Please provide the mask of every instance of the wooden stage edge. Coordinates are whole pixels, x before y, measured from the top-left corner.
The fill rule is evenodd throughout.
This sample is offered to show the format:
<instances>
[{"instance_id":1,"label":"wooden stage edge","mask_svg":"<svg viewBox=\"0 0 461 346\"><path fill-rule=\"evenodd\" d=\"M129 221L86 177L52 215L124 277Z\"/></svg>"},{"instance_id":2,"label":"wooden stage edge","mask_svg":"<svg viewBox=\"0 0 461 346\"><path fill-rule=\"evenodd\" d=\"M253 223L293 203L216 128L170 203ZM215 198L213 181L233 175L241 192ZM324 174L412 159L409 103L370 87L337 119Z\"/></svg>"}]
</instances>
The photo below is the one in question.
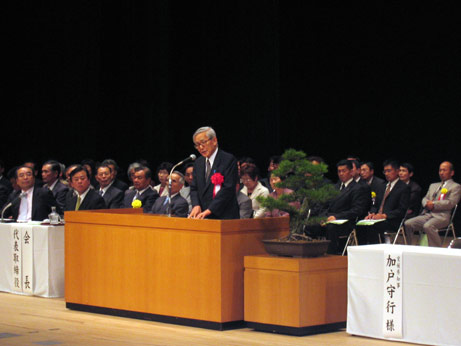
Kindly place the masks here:
<instances>
[{"instance_id":1,"label":"wooden stage edge","mask_svg":"<svg viewBox=\"0 0 461 346\"><path fill-rule=\"evenodd\" d=\"M155 314L124 310L102 307L72 303L67 302L65 307L71 310L109 315L114 316L131 318L150 321L180 325L185 326L201 328L219 331L223 331L244 328L248 325L245 321L234 321L221 323L209 321L161 315ZM296 335L295 333L290 335Z\"/></svg>"}]
</instances>

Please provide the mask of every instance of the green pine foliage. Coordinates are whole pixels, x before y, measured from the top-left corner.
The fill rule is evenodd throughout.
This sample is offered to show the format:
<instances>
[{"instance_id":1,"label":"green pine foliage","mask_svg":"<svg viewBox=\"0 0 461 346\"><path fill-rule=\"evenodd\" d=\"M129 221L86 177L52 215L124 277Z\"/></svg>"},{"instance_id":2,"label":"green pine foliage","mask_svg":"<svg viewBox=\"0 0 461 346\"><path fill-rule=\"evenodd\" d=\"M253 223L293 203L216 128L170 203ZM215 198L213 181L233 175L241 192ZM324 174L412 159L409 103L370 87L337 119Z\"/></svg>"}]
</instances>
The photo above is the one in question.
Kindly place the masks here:
<instances>
[{"instance_id":1,"label":"green pine foliage","mask_svg":"<svg viewBox=\"0 0 461 346\"><path fill-rule=\"evenodd\" d=\"M338 193L333 184L326 182L323 175L328 172L328 166L323 163L316 165L309 161L305 153L294 149L287 149L283 155L279 168L273 171L275 175L281 177L282 182L278 183L276 187L287 188L293 190L293 194L283 195L276 199L270 196L266 197L261 196L257 198L262 206L270 210L278 209L289 213L290 217L290 235L292 239L297 238L303 235L304 226L310 224L319 224L326 219L316 216L311 216L330 200L335 197ZM289 203L298 202L301 207L298 209Z\"/></svg>"}]
</instances>

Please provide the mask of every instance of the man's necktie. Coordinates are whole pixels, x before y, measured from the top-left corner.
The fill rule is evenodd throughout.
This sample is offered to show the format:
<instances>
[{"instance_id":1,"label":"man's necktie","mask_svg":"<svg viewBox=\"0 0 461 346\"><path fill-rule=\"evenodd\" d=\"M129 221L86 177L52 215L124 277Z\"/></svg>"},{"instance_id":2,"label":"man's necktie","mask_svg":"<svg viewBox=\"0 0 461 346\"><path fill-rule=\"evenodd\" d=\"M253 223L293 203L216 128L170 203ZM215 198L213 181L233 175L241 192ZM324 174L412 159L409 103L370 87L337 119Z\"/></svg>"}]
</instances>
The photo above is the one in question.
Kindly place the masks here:
<instances>
[{"instance_id":1,"label":"man's necktie","mask_svg":"<svg viewBox=\"0 0 461 346\"><path fill-rule=\"evenodd\" d=\"M136 189L136 193L133 199L133 201L139 199L140 195L139 191L137 190Z\"/></svg>"},{"instance_id":2,"label":"man's necktie","mask_svg":"<svg viewBox=\"0 0 461 346\"><path fill-rule=\"evenodd\" d=\"M391 183L388 183L384 196L379 209L378 213L381 214L383 213L383 210L384 204L390 192L391 188Z\"/></svg>"},{"instance_id":3,"label":"man's necktie","mask_svg":"<svg viewBox=\"0 0 461 346\"><path fill-rule=\"evenodd\" d=\"M81 202L81 198L78 194L77 199L76 205L75 207L75 211L78 211L80 207Z\"/></svg>"},{"instance_id":4,"label":"man's necktie","mask_svg":"<svg viewBox=\"0 0 461 346\"><path fill-rule=\"evenodd\" d=\"M444 185L444 182L442 182L440 186L434 193L432 197L433 202L435 200L436 200L438 194L442 189Z\"/></svg>"},{"instance_id":5,"label":"man's necktie","mask_svg":"<svg viewBox=\"0 0 461 346\"><path fill-rule=\"evenodd\" d=\"M341 192L344 188L344 183L341 183L340 190Z\"/></svg>"},{"instance_id":6,"label":"man's necktie","mask_svg":"<svg viewBox=\"0 0 461 346\"><path fill-rule=\"evenodd\" d=\"M208 158L206 160L206 177L205 175L206 180L208 179L211 171L211 164Z\"/></svg>"},{"instance_id":7,"label":"man's necktie","mask_svg":"<svg viewBox=\"0 0 461 346\"><path fill-rule=\"evenodd\" d=\"M104 192L101 188L99 191L99 195L102 196L103 196Z\"/></svg>"},{"instance_id":8,"label":"man's necktie","mask_svg":"<svg viewBox=\"0 0 461 346\"><path fill-rule=\"evenodd\" d=\"M28 204L27 197L27 193L23 192L20 195L21 200L19 209L18 220L22 220L23 221L27 220L28 210Z\"/></svg>"}]
</instances>

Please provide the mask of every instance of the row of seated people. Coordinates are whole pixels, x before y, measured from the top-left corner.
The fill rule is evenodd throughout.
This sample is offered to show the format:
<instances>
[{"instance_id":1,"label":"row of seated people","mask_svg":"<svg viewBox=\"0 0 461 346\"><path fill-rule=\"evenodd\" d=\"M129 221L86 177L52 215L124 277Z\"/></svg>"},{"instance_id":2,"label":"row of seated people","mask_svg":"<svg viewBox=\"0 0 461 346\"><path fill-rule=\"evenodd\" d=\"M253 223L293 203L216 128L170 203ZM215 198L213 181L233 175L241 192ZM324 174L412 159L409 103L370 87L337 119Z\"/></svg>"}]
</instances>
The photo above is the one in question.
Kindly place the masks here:
<instances>
[{"instance_id":1,"label":"row of seated people","mask_svg":"<svg viewBox=\"0 0 461 346\"><path fill-rule=\"evenodd\" d=\"M359 244L376 244L383 240L385 231L396 231L405 218L405 231L410 243L415 231L427 233L429 246L441 246L441 240L437 230L447 226L450 220L451 212L461 198L461 186L453 181L454 169L451 162L441 162L439 169L440 182L435 183L430 186L425 196L421 201L420 194L421 188L416 187L406 178L411 167L406 164L401 165L393 160L385 161L383 165L383 172L386 180L381 181L375 176L371 182L364 179L354 179L353 174L354 167L353 160L343 160L337 163L337 171L339 180L336 186L341 192L319 212L328 218L324 225L308 226L305 233L314 237L325 237L331 241L328 252L334 254L340 253L344 245L340 243L340 239L344 239L355 227ZM374 220L366 225L357 225L357 221L363 220Z\"/></svg>"},{"instance_id":2,"label":"row of seated people","mask_svg":"<svg viewBox=\"0 0 461 346\"><path fill-rule=\"evenodd\" d=\"M118 168L114 160L107 159L95 169L94 181L91 166L71 165L65 171L66 180L60 181L61 165L53 160L42 165L42 183L52 195L51 199L48 192L43 194L47 206L56 205L59 211L107 208L129 208L134 200L140 200L144 211L159 214L166 214L169 206L172 215L185 217L191 209L188 183L193 177L193 165L186 166L184 175L176 171L172 176L171 201L168 201L168 176L172 167L171 163L162 163L157 170L158 184L154 186L150 169L137 162L130 165L128 172L132 187L117 178ZM325 236L331 240L330 253L336 253L340 250L339 239L342 235L349 233L358 219L386 220L369 227L357 227L359 244L377 243L385 230L395 229L404 216L409 219L420 214L421 192L419 185L412 181L413 169L410 164L398 164L392 161L384 162L384 174L386 181L374 175L374 168L371 162L360 163L352 157L337 164L338 182L335 186L342 191L332 202L316 211L328 217L327 225L307 228L307 233L314 236ZM421 215L413 221L406 221L409 240L414 232L421 229L429 235L429 245L440 246L440 239L434 230L444 226L454 205L458 203L461 189L452 179L454 172L452 164L448 162L441 163L439 172L442 183L432 184L423 201ZM260 207L255 197L271 195L276 198L282 194L291 193L288 189L275 188L280 177L270 176L270 182L266 179L261 179L257 167L251 159L241 158L238 165L241 183L236 188L241 218L276 216L284 215L279 212L275 214ZM0 205L14 204L4 215L16 218L27 218L40 221L48 216L48 208L37 208L29 205L27 216L19 212L21 204L25 205L24 198L18 198L20 191L12 192ZM15 182L22 192L33 186L39 186L35 168L26 165L15 170ZM272 157L268 169L269 173L277 168L281 157ZM333 223L334 219L345 219L350 221L341 225ZM0 179L1 192L6 189L5 179ZM322 159L314 157L310 160L314 163Z\"/></svg>"},{"instance_id":3,"label":"row of seated people","mask_svg":"<svg viewBox=\"0 0 461 346\"><path fill-rule=\"evenodd\" d=\"M53 206L60 213L71 210L84 210L114 208L131 208L134 200L138 200L143 208L144 212L159 214L171 213L176 216L186 217L190 208L187 198L182 197L180 193L187 194L187 189L183 189L185 178L181 172L175 171L171 176L171 193L168 193L168 188L152 185L152 175L150 169L140 164L132 166L131 179L133 184L130 188L124 183L115 179L114 170L109 164L103 163L97 167L96 176L97 188L91 184L91 175L88 169L81 165L72 165L67 168L65 181L60 180L60 163L53 161L49 161L42 166L42 182L35 178L34 169L26 165L19 166L15 170L14 178L15 188L2 184L2 191L6 191L8 195L3 204L4 216L23 221L31 220L40 221L47 218Z\"/></svg>"},{"instance_id":4,"label":"row of seated people","mask_svg":"<svg viewBox=\"0 0 461 346\"><path fill-rule=\"evenodd\" d=\"M100 209L131 208L133 200L139 200L145 213L165 214L169 212L174 216L186 217L191 208L190 189L189 185L193 178L193 164L186 165L183 173L176 171L172 174L170 197L168 191L168 177L173 165L168 162L162 162L157 169L157 176L159 184L154 184L151 170L142 163L136 162L130 165L127 172L132 185L130 186L117 178L118 166L114 160L107 159L95 168L85 163L71 165L64 169L58 161L48 161L43 164L41 171L41 179L37 178L38 173L33 163L29 162L13 169L10 180L1 179L0 187L3 197L0 206L13 205L5 211L5 216L21 220L25 219L41 221L48 215L51 206L56 206L58 211ZM258 213L256 203L253 209L250 198L239 190L249 191L242 185L237 186L238 199L241 218L262 217ZM35 198L36 203L45 206L42 208L30 207L28 212L19 213L21 203L27 195L30 201L34 200L32 194L42 196ZM250 173L257 181L256 173ZM35 192L29 189L36 187ZM171 197L171 203L166 202Z\"/></svg>"}]
</instances>

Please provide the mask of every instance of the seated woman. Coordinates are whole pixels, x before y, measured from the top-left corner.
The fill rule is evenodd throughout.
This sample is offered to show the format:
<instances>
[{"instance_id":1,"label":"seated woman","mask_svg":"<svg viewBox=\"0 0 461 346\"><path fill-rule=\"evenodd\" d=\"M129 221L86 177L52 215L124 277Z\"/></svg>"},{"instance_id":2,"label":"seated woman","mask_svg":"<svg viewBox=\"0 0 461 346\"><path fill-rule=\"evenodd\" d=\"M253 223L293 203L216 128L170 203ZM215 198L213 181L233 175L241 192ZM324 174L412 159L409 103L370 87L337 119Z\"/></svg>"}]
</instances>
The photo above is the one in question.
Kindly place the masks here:
<instances>
[{"instance_id":1,"label":"seated woman","mask_svg":"<svg viewBox=\"0 0 461 346\"><path fill-rule=\"evenodd\" d=\"M293 192L293 190L287 188L277 187L276 184L282 181L281 178L272 173L271 172L270 179L270 184L273 191L268 195L274 198L274 199L278 199L281 195L294 193ZM275 209L271 211L266 211L265 214L266 217L271 217L288 216L287 212L276 209ZM294 203L290 203L293 207L299 208L299 202L292 202Z\"/></svg>"},{"instance_id":2,"label":"seated woman","mask_svg":"<svg viewBox=\"0 0 461 346\"><path fill-rule=\"evenodd\" d=\"M157 191L160 196L168 196L168 179L171 168L172 170L173 164L169 162L163 162L158 166L157 170L157 174L158 180L161 183L157 185L152 188Z\"/></svg>"},{"instance_id":3,"label":"seated woman","mask_svg":"<svg viewBox=\"0 0 461 346\"><path fill-rule=\"evenodd\" d=\"M244 186L241 191L241 192L249 197L252 201L252 205L254 213L253 216L255 218L259 218L264 217L265 209L261 207L259 203L256 199L258 196L262 196L267 197L269 194L269 190L261 184L258 180L258 170L256 166L251 165L245 167L241 169L241 181L243 182Z\"/></svg>"}]
</instances>

